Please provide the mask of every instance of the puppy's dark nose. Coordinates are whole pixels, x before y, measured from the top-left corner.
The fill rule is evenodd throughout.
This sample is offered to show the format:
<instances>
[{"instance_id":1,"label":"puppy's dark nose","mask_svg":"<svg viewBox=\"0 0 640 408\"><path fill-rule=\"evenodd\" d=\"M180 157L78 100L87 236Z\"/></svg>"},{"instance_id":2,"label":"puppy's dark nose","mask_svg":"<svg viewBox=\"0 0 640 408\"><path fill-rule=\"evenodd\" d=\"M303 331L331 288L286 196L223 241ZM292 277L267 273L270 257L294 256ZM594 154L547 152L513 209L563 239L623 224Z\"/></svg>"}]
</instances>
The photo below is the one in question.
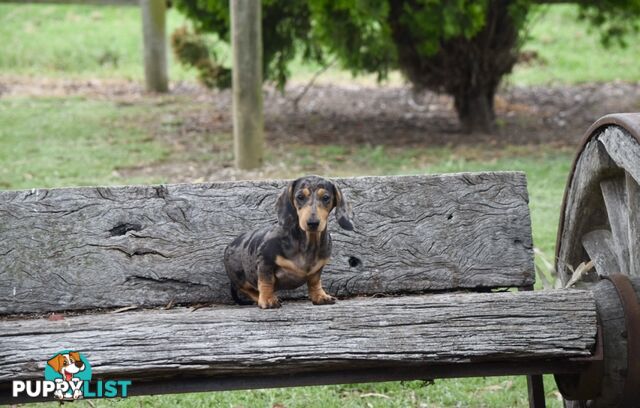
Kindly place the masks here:
<instances>
[{"instance_id":1,"label":"puppy's dark nose","mask_svg":"<svg viewBox=\"0 0 640 408\"><path fill-rule=\"evenodd\" d=\"M81 367L85 364L81 361L77 361L73 364L75 364L77 368L83 368Z\"/></svg>"},{"instance_id":2,"label":"puppy's dark nose","mask_svg":"<svg viewBox=\"0 0 640 408\"><path fill-rule=\"evenodd\" d=\"M308 220L307 223L308 228L311 230L317 230L318 226L319 228L320 221L318 220Z\"/></svg>"}]
</instances>

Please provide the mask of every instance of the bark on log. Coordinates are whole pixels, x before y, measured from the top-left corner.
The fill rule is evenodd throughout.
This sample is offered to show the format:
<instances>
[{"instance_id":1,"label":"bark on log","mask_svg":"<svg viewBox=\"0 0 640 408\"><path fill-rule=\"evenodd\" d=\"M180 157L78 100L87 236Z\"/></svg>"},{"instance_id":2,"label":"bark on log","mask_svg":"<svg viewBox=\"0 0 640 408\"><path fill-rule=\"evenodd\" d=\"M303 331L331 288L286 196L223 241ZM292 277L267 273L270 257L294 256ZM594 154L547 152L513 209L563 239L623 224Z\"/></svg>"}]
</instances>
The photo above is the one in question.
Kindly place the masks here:
<instances>
[{"instance_id":1,"label":"bark on log","mask_svg":"<svg viewBox=\"0 0 640 408\"><path fill-rule=\"evenodd\" d=\"M138 312L81 315L56 321L44 319L0 321L0 389L13 379L42 379L43 367L50 356L62 349L73 349L81 352L91 362L94 378L127 378L135 381L210 376L276 375L371 367L408 367L412 365L461 364L472 362L510 362L522 364L591 355L596 335L596 305L591 292L578 290L552 290L554 291L422 295L390 298L365 298L341 301L331 306L314 306L308 303L286 304L278 310L261 310L255 307L222 306L200 309L147 310Z\"/></svg>"},{"instance_id":2,"label":"bark on log","mask_svg":"<svg viewBox=\"0 0 640 408\"><path fill-rule=\"evenodd\" d=\"M204 184L52 189L0 192L0 314L117 307L133 305L150 306L207 302L231 303L228 280L222 264L222 253L226 245L241 232L275 222L274 202L286 181L259 181ZM450 175L355 178L336 180L352 203L355 215L355 232L340 230L332 216L329 227L334 242L332 259L323 273L323 282L328 292L340 296L383 293L418 293L430 290L526 286L534 283L532 245L525 175L521 173L464 173ZM306 297L306 291L302 288L289 294L289 298Z\"/></svg>"}]
</instances>

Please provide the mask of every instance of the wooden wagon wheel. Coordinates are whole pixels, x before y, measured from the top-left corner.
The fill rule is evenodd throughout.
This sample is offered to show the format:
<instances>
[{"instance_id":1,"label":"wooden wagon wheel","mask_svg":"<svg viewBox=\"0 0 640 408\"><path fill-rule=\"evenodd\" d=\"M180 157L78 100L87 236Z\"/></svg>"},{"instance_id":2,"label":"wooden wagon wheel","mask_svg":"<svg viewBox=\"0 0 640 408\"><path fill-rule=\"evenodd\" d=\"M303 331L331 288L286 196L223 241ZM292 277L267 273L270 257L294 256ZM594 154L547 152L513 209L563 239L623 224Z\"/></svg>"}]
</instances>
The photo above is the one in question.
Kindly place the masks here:
<instances>
[{"instance_id":1,"label":"wooden wagon wheel","mask_svg":"<svg viewBox=\"0 0 640 408\"><path fill-rule=\"evenodd\" d=\"M631 278L635 287L629 292L640 292L640 270L640 114L617 114L606 116L597 121L587 132L573 166L566 189L561 213L556 250L556 268L564 285L570 280L576 267L583 262L592 261L593 269L584 275L577 287L592 289L598 302L600 326L603 335L604 353L603 374L596 395L589 398L589 406L622 406L625 393L633 386L640 389L640 384L625 384L640 381L636 376L639 363L631 361L632 353L635 353L640 339L627 339L631 325L637 326L630 330L637 333L640 326L638 319L629 320L629 308L625 309L625 304L638 310L637 298L624 304L618 286L609 281L601 281L601 277L619 273ZM573 407L588 405L584 401L565 401L565 406ZM627 344L635 344L635 349L627 350ZM562 392L562 377L558 382Z\"/></svg>"}]
</instances>

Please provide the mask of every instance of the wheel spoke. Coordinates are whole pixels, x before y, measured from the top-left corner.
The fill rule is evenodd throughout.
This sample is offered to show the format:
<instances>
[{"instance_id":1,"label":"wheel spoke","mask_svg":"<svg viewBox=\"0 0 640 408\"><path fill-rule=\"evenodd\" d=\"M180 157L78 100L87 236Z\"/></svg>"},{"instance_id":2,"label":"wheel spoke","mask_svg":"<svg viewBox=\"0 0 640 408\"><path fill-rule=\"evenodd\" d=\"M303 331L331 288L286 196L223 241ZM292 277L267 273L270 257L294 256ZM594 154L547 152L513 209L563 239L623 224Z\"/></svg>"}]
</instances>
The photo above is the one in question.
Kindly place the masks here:
<instances>
[{"instance_id":1,"label":"wheel spoke","mask_svg":"<svg viewBox=\"0 0 640 408\"><path fill-rule=\"evenodd\" d=\"M633 138L628 136L626 132L619 128L611 127L605 130L598 138L599 142L604 146L607 153L616 164L619 167L624 169L640 182L640 145Z\"/></svg>"},{"instance_id":2,"label":"wheel spoke","mask_svg":"<svg viewBox=\"0 0 640 408\"><path fill-rule=\"evenodd\" d=\"M627 208L625 182L624 178L604 179L600 184L606 208L612 235L612 242L614 246L614 252L617 256L620 269L620 273L629 274L629 230L628 225L629 216Z\"/></svg>"},{"instance_id":3,"label":"wheel spoke","mask_svg":"<svg viewBox=\"0 0 640 408\"><path fill-rule=\"evenodd\" d=\"M637 180L636 180L627 172L625 176L626 181L627 205L629 220L628 229L628 233L630 268L630 275L635 276L640 276L640 186Z\"/></svg>"},{"instance_id":4,"label":"wheel spoke","mask_svg":"<svg viewBox=\"0 0 640 408\"><path fill-rule=\"evenodd\" d=\"M582 239L583 246L590 258L592 260L599 275L607 275L618 272L621 270L618 263L618 257L614 249L615 245L612 237L612 233L607 230L601 229L592 231L584 235Z\"/></svg>"}]
</instances>

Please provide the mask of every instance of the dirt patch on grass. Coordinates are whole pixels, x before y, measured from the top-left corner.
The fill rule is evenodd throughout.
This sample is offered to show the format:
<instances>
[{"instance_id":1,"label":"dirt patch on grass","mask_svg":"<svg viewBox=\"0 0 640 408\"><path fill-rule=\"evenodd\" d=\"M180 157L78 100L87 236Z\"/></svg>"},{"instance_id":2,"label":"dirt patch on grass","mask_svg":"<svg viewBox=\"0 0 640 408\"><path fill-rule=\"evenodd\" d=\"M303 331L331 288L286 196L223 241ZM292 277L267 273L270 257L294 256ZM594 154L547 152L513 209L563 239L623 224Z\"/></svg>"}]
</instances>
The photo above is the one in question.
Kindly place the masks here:
<instances>
[{"instance_id":1,"label":"dirt patch on grass","mask_svg":"<svg viewBox=\"0 0 640 408\"><path fill-rule=\"evenodd\" d=\"M349 149L362 145L381 146L390 149L441 146L467 146L499 148L508 145L534 146L540 144L574 147L590 124L606 113L640 110L640 84L615 82L604 84L594 84L503 88L496 97L498 131L494 135L461 133L450 96L432 93L414 94L409 87L378 87L350 84L312 86L300 99L305 84L290 85L284 94L266 86L264 99L266 136L271 154L279 158L290 153L290 146L307 146L314 155L314 147L336 145ZM237 172L232 169L231 116L231 95L229 91L210 91L191 83L175 83L169 95L147 94L139 83L120 80L58 80L0 77L0 96L43 97L80 97L113 101L124 108L128 106L148 106L149 117L141 118L154 136L171 146L172 156L167 162L148 167L120 170L127 175L162 174L172 180L186 180L219 178L260 177L292 172L290 168L283 168L279 160L273 160L259 172Z\"/></svg>"}]
</instances>

